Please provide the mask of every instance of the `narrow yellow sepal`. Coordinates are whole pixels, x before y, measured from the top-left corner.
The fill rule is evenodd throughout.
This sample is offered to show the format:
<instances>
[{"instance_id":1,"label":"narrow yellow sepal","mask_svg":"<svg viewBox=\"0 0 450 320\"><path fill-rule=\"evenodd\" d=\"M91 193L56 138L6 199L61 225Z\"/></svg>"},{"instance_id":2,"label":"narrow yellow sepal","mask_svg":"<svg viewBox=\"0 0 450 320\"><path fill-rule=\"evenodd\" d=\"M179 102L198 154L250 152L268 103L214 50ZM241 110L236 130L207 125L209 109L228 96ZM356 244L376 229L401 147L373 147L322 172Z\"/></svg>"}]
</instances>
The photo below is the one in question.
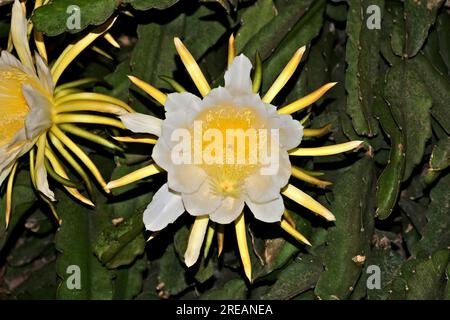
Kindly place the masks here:
<instances>
[{"instance_id":1,"label":"narrow yellow sepal","mask_svg":"<svg viewBox=\"0 0 450 320\"><path fill-rule=\"evenodd\" d=\"M111 103L107 102L101 102L99 101L95 102L82 100L80 101L72 101L59 104L55 106L55 112L58 113L83 112L92 112L105 113L119 116L127 113L123 108Z\"/></svg>"},{"instance_id":2,"label":"narrow yellow sepal","mask_svg":"<svg viewBox=\"0 0 450 320\"><path fill-rule=\"evenodd\" d=\"M223 251L224 245L224 225L218 224L216 224L217 233L218 249L218 256L220 257Z\"/></svg>"},{"instance_id":3,"label":"narrow yellow sepal","mask_svg":"<svg viewBox=\"0 0 450 320\"><path fill-rule=\"evenodd\" d=\"M165 105L167 99L167 95L162 92L144 81L134 76L128 75L129 80L132 82L157 101L163 106Z\"/></svg>"},{"instance_id":4,"label":"narrow yellow sepal","mask_svg":"<svg viewBox=\"0 0 450 320\"><path fill-rule=\"evenodd\" d=\"M126 136L123 136L119 137L112 137L117 141L129 143L135 143L152 144L156 144L157 140L158 139L146 138L137 138Z\"/></svg>"},{"instance_id":5,"label":"narrow yellow sepal","mask_svg":"<svg viewBox=\"0 0 450 320\"><path fill-rule=\"evenodd\" d=\"M112 189L124 186L161 172L163 172L163 170L155 164L152 164L145 167L139 169L118 179L109 182L106 186L107 189Z\"/></svg>"},{"instance_id":6,"label":"narrow yellow sepal","mask_svg":"<svg viewBox=\"0 0 450 320\"><path fill-rule=\"evenodd\" d=\"M98 93L88 92L82 92L80 93L76 93L68 95L65 95L55 100L55 104L62 104L68 102L80 102L85 101L94 104L98 102L105 102L113 104L123 108L126 111L131 112L135 112L132 108L122 101L116 98L106 95ZM86 81L89 79L83 79ZM62 85L58 88L63 87Z\"/></svg>"},{"instance_id":7,"label":"narrow yellow sepal","mask_svg":"<svg viewBox=\"0 0 450 320\"><path fill-rule=\"evenodd\" d=\"M294 186L288 183L288 186L283 189L281 193L285 196L296 202L306 208L325 218L326 220L331 221L335 221L335 216L326 208L310 196Z\"/></svg>"},{"instance_id":8,"label":"narrow yellow sepal","mask_svg":"<svg viewBox=\"0 0 450 320\"><path fill-rule=\"evenodd\" d=\"M114 38L110 33L105 33L104 35L104 39L114 47L120 49L120 45Z\"/></svg>"},{"instance_id":9,"label":"narrow yellow sepal","mask_svg":"<svg viewBox=\"0 0 450 320\"><path fill-rule=\"evenodd\" d=\"M190 267L196 263L199 257L202 245L204 240L208 225L209 221L209 215L205 215L203 216L198 216L195 221L191 229L188 241L188 245L184 257L186 266Z\"/></svg>"},{"instance_id":10,"label":"narrow yellow sepal","mask_svg":"<svg viewBox=\"0 0 450 320\"><path fill-rule=\"evenodd\" d=\"M310 246L311 246L311 243L299 232L293 227L289 224L289 222L284 219L282 219L281 223L280 221L280 226L288 233L293 237L300 242L304 243Z\"/></svg>"},{"instance_id":11,"label":"narrow yellow sepal","mask_svg":"<svg viewBox=\"0 0 450 320\"><path fill-rule=\"evenodd\" d=\"M266 103L271 103L275 97L285 85L291 77L297 68L306 49L304 45L303 47L299 48L291 59L269 89L263 98L262 101Z\"/></svg>"},{"instance_id":12,"label":"narrow yellow sepal","mask_svg":"<svg viewBox=\"0 0 450 320\"><path fill-rule=\"evenodd\" d=\"M180 39L176 37L174 40L175 46L177 51L180 56L183 63L195 84L199 91L203 97L207 95L211 90L209 85L200 68L195 60L191 54L184 45Z\"/></svg>"},{"instance_id":13,"label":"narrow yellow sepal","mask_svg":"<svg viewBox=\"0 0 450 320\"><path fill-rule=\"evenodd\" d=\"M327 146L312 148L296 148L289 152L289 155L294 156L324 156L333 155L349 151L354 149L360 146L365 141L351 141L349 142Z\"/></svg>"},{"instance_id":14,"label":"narrow yellow sepal","mask_svg":"<svg viewBox=\"0 0 450 320\"><path fill-rule=\"evenodd\" d=\"M212 221L211 223L208 227L205 243L204 250L204 258L206 258L207 257L211 247L212 242L214 237L215 231L215 225Z\"/></svg>"},{"instance_id":15,"label":"narrow yellow sepal","mask_svg":"<svg viewBox=\"0 0 450 320\"><path fill-rule=\"evenodd\" d=\"M92 49L95 52L106 58L110 60L114 60L114 58L112 56L102 49L96 46L92 46L91 50Z\"/></svg>"},{"instance_id":16,"label":"narrow yellow sepal","mask_svg":"<svg viewBox=\"0 0 450 320\"><path fill-rule=\"evenodd\" d=\"M227 63L229 67L232 63L236 55L235 40L234 36L232 33L229 38L228 45L228 52Z\"/></svg>"},{"instance_id":17,"label":"narrow yellow sepal","mask_svg":"<svg viewBox=\"0 0 450 320\"><path fill-rule=\"evenodd\" d=\"M54 153L48 148L46 148L45 153L45 154L47 158L50 162L53 168L57 174L66 179L70 179L66 172L63 166L58 159ZM84 196L75 188L64 186L65 189L74 197L83 203L84 203L90 206L95 207L94 203L89 199Z\"/></svg>"},{"instance_id":18,"label":"narrow yellow sepal","mask_svg":"<svg viewBox=\"0 0 450 320\"><path fill-rule=\"evenodd\" d=\"M292 175L296 178L314 185L316 185L322 188L324 188L327 186L332 184L332 182L319 179L315 177L310 175L306 172L300 168L295 166L292 166L291 171L292 171Z\"/></svg>"},{"instance_id":19,"label":"narrow yellow sepal","mask_svg":"<svg viewBox=\"0 0 450 320\"><path fill-rule=\"evenodd\" d=\"M290 212L285 209L283 213L283 217L292 227L296 227L296 223L294 219L290 213Z\"/></svg>"},{"instance_id":20,"label":"narrow yellow sepal","mask_svg":"<svg viewBox=\"0 0 450 320\"><path fill-rule=\"evenodd\" d=\"M291 114L307 107L312 104L318 100L330 89L338 83L336 82L332 82L324 85L318 89L311 93L282 108L278 110L278 113L283 114Z\"/></svg>"},{"instance_id":21,"label":"narrow yellow sepal","mask_svg":"<svg viewBox=\"0 0 450 320\"><path fill-rule=\"evenodd\" d=\"M331 132L332 126L331 124L328 124L320 128L307 128L303 129L303 136L306 137L321 137Z\"/></svg>"},{"instance_id":22,"label":"narrow yellow sepal","mask_svg":"<svg viewBox=\"0 0 450 320\"><path fill-rule=\"evenodd\" d=\"M107 117L94 115L84 114L72 114L68 113L66 114L56 114L53 119L54 123L58 124L69 123L81 123L97 125L105 125L115 127L121 129L127 129L120 120L115 119Z\"/></svg>"},{"instance_id":23,"label":"narrow yellow sepal","mask_svg":"<svg viewBox=\"0 0 450 320\"><path fill-rule=\"evenodd\" d=\"M79 158L85 165L96 179L102 188L108 193L111 191L106 187L106 183L96 165L92 161L86 153L77 145L62 131L56 126L51 127L51 133L55 135L57 139L61 142Z\"/></svg>"},{"instance_id":24,"label":"narrow yellow sepal","mask_svg":"<svg viewBox=\"0 0 450 320\"><path fill-rule=\"evenodd\" d=\"M250 282L252 282L252 269L250 256L248 248L246 233L246 228L244 214L243 212L237 219L235 223L236 236L239 250L245 274Z\"/></svg>"},{"instance_id":25,"label":"narrow yellow sepal","mask_svg":"<svg viewBox=\"0 0 450 320\"><path fill-rule=\"evenodd\" d=\"M7 185L6 194L6 198L5 219L5 229L7 229L9 225L12 209L12 199L13 187L14 179L16 172L18 164L18 162L16 162L13 166L13 167L8 178Z\"/></svg>"},{"instance_id":26,"label":"narrow yellow sepal","mask_svg":"<svg viewBox=\"0 0 450 320\"><path fill-rule=\"evenodd\" d=\"M117 18L113 18L104 24L98 27L76 43L67 47L59 57L56 61L51 69L51 72L53 79L55 86L60 77L69 64L87 47L95 40L100 36L110 29Z\"/></svg>"}]
</instances>

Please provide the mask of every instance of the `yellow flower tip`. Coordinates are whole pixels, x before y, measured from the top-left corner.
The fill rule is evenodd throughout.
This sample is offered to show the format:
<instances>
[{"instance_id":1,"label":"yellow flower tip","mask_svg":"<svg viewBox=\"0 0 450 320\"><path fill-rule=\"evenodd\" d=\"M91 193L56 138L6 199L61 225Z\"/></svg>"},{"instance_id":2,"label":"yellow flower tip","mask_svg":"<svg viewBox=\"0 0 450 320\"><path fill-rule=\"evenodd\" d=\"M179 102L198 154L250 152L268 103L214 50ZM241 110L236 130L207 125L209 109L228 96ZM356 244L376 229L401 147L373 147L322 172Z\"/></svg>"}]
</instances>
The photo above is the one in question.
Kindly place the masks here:
<instances>
[{"instance_id":1,"label":"yellow flower tip","mask_svg":"<svg viewBox=\"0 0 450 320\"><path fill-rule=\"evenodd\" d=\"M131 82L133 83L141 89L148 94L162 105L164 106L167 99L167 95L162 92L151 85L140 79L136 77L131 75L127 75Z\"/></svg>"},{"instance_id":2,"label":"yellow flower tip","mask_svg":"<svg viewBox=\"0 0 450 320\"><path fill-rule=\"evenodd\" d=\"M95 204L90 200L89 199L85 199L84 201L83 199L83 203L84 203L94 208L95 208Z\"/></svg>"},{"instance_id":3,"label":"yellow flower tip","mask_svg":"<svg viewBox=\"0 0 450 320\"><path fill-rule=\"evenodd\" d=\"M297 60L301 60L301 58L306 50L306 46L305 45L301 47L296 51L295 56L297 58L299 59Z\"/></svg>"},{"instance_id":4,"label":"yellow flower tip","mask_svg":"<svg viewBox=\"0 0 450 320\"><path fill-rule=\"evenodd\" d=\"M111 193L111 189L113 188L108 187L108 184L104 186L103 189L107 194L110 194Z\"/></svg>"},{"instance_id":5,"label":"yellow flower tip","mask_svg":"<svg viewBox=\"0 0 450 320\"><path fill-rule=\"evenodd\" d=\"M228 56L227 60L228 66L231 65L236 55L235 40L234 36L232 33L229 38L228 47Z\"/></svg>"},{"instance_id":6,"label":"yellow flower tip","mask_svg":"<svg viewBox=\"0 0 450 320\"><path fill-rule=\"evenodd\" d=\"M324 212L323 217L328 221L333 222L331 221L336 221L336 217L334 215L331 211L327 211L329 212Z\"/></svg>"}]
</instances>

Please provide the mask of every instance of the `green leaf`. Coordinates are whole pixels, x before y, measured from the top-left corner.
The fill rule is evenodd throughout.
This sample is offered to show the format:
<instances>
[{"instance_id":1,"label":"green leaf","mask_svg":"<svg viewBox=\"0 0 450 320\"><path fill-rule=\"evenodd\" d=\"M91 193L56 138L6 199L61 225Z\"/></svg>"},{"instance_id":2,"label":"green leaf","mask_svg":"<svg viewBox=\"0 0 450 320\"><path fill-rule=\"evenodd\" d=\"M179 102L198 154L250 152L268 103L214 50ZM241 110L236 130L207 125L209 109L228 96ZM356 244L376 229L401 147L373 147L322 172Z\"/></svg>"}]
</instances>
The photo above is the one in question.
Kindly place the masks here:
<instances>
[{"instance_id":1,"label":"green leaf","mask_svg":"<svg viewBox=\"0 0 450 320\"><path fill-rule=\"evenodd\" d=\"M263 26L259 31L254 33L251 39L245 45L242 51L247 57L254 57L257 51L259 52L263 60L267 59L278 46L281 42L298 23L300 19L304 16L308 8L312 5L312 1L302 1L301 3L284 0L277 1L276 6L278 13L271 21ZM291 56L303 43L295 43L295 49L291 49ZM279 70L275 71L276 72L282 72Z\"/></svg>"},{"instance_id":2,"label":"green leaf","mask_svg":"<svg viewBox=\"0 0 450 320\"><path fill-rule=\"evenodd\" d=\"M379 99L377 102L375 111L380 122L382 128L390 140L390 145L389 160L378 179L377 183L376 198L377 199L376 203L377 207L376 212L376 216L382 220L388 218L397 202L401 183L404 174L405 158L404 148L405 142L405 138L403 133L394 121L391 111L383 100Z\"/></svg>"},{"instance_id":3,"label":"green leaf","mask_svg":"<svg viewBox=\"0 0 450 320\"><path fill-rule=\"evenodd\" d=\"M167 247L163 256L161 257L160 262L158 279L160 283L161 290L162 290L165 296L169 297L169 296L178 294L185 290L188 286L185 274L185 268L184 266L178 257L173 244L171 244Z\"/></svg>"},{"instance_id":4,"label":"green leaf","mask_svg":"<svg viewBox=\"0 0 450 320\"><path fill-rule=\"evenodd\" d=\"M309 44L319 33L322 26L325 7L325 1L319 0L315 2L307 9L306 4L310 2L305 0L305 4L301 4L292 2L284 8L280 8L280 13L274 20L281 16L283 12L294 10L289 13L289 19L297 16L302 10L303 5L306 11L292 27L286 30L286 33L283 38L271 39L274 45L272 48L273 53L269 59L263 65L263 90L267 90L294 54L301 46ZM251 57L253 50L251 46L257 40L260 47L255 48L261 55L264 60L265 56L264 52L267 46L266 39L256 36L244 47L244 52L249 53ZM277 34L273 28L277 27L270 23L260 30L271 37ZM297 8L288 7L294 3ZM252 51L248 51L251 47ZM267 27L271 29L266 30Z\"/></svg>"},{"instance_id":5,"label":"green leaf","mask_svg":"<svg viewBox=\"0 0 450 320\"><path fill-rule=\"evenodd\" d=\"M347 27L346 31L348 38L346 48L346 61L348 65L345 84L348 94L346 111L351 118L355 131L360 135L373 136L377 134L377 129L376 122L372 115L372 110L377 94L375 85L378 79L378 72L381 30L375 29L369 29L366 24L367 16L365 16L366 8L371 5L377 5L382 11L384 7L384 0L364 0L348 2L350 6L347 20Z\"/></svg>"},{"instance_id":6,"label":"green leaf","mask_svg":"<svg viewBox=\"0 0 450 320\"><path fill-rule=\"evenodd\" d=\"M402 264L406 259L400 254L399 250L393 250L391 242L383 233L377 231L375 239L376 239L375 244L367 261L367 266L372 265L378 266L381 272L380 277L381 282L380 289L374 288L373 289L367 288L367 294L369 300L386 300L389 294L389 287L391 283L399 274Z\"/></svg>"},{"instance_id":7,"label":"green leaf","mask_svg":"<svg viewBox=\"0 0 450 320\"><path fill-rule=\"evenodd\" d=\"M170 89L166 82L160 79L159 76L164 75L172 77L177 68L177 55L173 41L174 37L180 37L195 58L198 59L210 48L216 43L226 30L221 21L209 18L214 12L206 7L201 6L191 14L182 13L171 20L163 23L152 22L148 24L138 26L138 41L133 51L130 63L132 74L138 77L154 86ZM187 78L188 84L191 84L191 80ZM208 33L203 31L208 29ZM182 70L182 74L186 71ZM174 77L179 82L180 80Z\"/></svg>"},{"instance_id":8,"label":"green leaf","mask_svg":"<svg viewBox=\"0 0 450 320\"><path fill-rule=\"evenodd\" d=\"M158 9L165 9L173 5L179 1L180 0L124 0L123 2L127 3L131 3L131 4L135 9L139 10Z\"/></svg>"},{"instance_id":9,"label":"green leaf","mask_svg":"<svg viewBox=\"0 0 450 320\"><path fill-rule=\"evenodd\" d=\"M406 0L404 3L404 14L406 33L405 46L404 53L410 58L416 55L423 45L427 38L430 27L434 24L438 10L444 1L443 0L425 1Z\"/></svg>"},{"instance_id":10,"label":"green leaf","mask_svg":"<svg viewBox=\"0 0 450 320\"><path fill-rule=\"evenodd\" d=\"M389 105L396 122L404 133L405 137L405 145L403 145L405 153L405 169L403 177L403 181L407 180L410 176L415 166L421 162L425 149L425 144L431 135L430 110L432 103L432 97L429 90L424 84L421 77L416 72L411 60L400 62L392 67L388 72L386 85L384 91L384 96Z\"/></svg>"},{"instance_id":11,"label":"green leaf","mask_svg":"<svg viewBox=\"0 0 450 320\"><path fill-rule=\"evenodd\" d=\"M450 241L450 175L447 174L441 178L433 189L431 190L430 195L431 202L429 205L426 215L428 222L424 228L421 239L414 249L413 253L420 255L428 255L440 249L448 248Z\"/></svg>"},{"instance_id":12,"label":"green leaf","mask_svg":"<svg viewBox=\"0 0 450 320\"><path fill-rule=\"evenodd\" d=\"M101 204L97 204L97 210L95 212L80 205L74 205L72 199L68 199L62 192L57 192L57 197L60 201L56 206L62 222L55 239L55 245L60 254L57 259L57 273L60 279L60 284L57 290L57 298L62 299L111 299L113 295L112 288L112 273L102 265L98 259L93 255L93 245L100 231L110 221L108 213L101 210ZM71 266L75 266L79 268L80 272L81 288L74 288L70 286L78 274L71 271Z\"/></svg>"},{"instance_id":13,"label":"green leaf","mask_svg":"<svg viewBox=\"0 0 450 320\"><path fill-rule=\"evenodd\" d=\"M241 279L234 279L225 283L223 287L210 290L201 295L200 298L202 300L240 300L245 299L247 292L245 281Z\"/></svg>"},{"instance_id":14,"label":"green leaf","mask_svg":"<svg viewBox=\"0 0 450 320\"><path fill-rule=\"evenodd\" d=\"M312 255L300 255L284 269L281 271L275 284L271 286L267 293L260 298L262 299L277 300L281 299L285 300L290 299L307 290L314 287L322 271L322 262L320 258Z\"/></svg>"},{"instance_id":15,"label":"green leaf","mask_svg":"<svg viewBox=\"0 0 450 320\"><path fill-rule=\"evenodd\" d=\"M272 0L259 0L252 6L246 9L242 15L240 21L241 26L236 34L236 52L239 53L252 38L258 32L276 16L277 12L274 4Z\"/></svg>"},{"instance_id":16,"label":"green leaf","mask_svg":"<svg viewBox=\"0 0 450 320\"><path fill-rule=\"evenodd\" d=\"M321 299L344 299L349 296L361 274L362 266L352 260L357 256L367 256L373 232L373 215L375 176L374 167L372 159L365 157L357 162L348 169L343 171L333 188L334 200L332 204L332 211L336 217L335 225L329 229L327 240L327 247L324 260L325 270L321 275L315 289L315 294Z\"/></svg>"},{"instance_id":17,"label":"green leaf","mask_svg":"<svg viewBox=\"0 0 450 320\"><path fill-rule=\"evenodd\" d=\"M118 269L116 277L114 281L113 290L114 290L113 299L116 300L132 299L138 295L141 291L143 282L143 272L147 269L146 262L144 258L135 261L129 268Z\"/></svg>"},{"instance_id":18,"label":"green leaf","mask_svg":"<svg viewBox=\"0 0 450 320\"><path fill-rule=\"evenodd\" d=\"M390 292L389 299L427 300L442 299L445 293L446 279L446 271L450 255L448 249L435 252L431 256L421 259L412 259L404 263L401 269L401 274L395 279L390 287L389 292Z\"/></svg>"},{"instance_id":19,"label":"green leaf","mask_svg":"<svg viewBox=\"0 0 450 320\"><path fill-rule=\"evenodd\" d=\"M35 28L40 31L50 36L54 36L65 32L78 33L90 25L99 25L105 22L114 12L116 8L120 3L120 0L98 0L94 1L88 0L54 0L36 10L32 18ZM73 29L71 28L72 20L79 13L80 21L80 28Z\"/></svg>"},{"instance_id":20,"label":"green leaf","mask_svg":"<svg viewBox=\"0 0 450 320\"><path fill-rule=\"evenodd\" d=\"M140 255L144 252L145 244L143 233L144 228L142 220L142 214L139 209L132 217L126 219L117 225L112 224L102 231L94 243L94 251L99 260L109 268L115 268L130 264Z\"/></svg>"},{"instance_id":21,"label":"green leaf","mask_svg":"<svg viewBox=\"0 0 450 320\"><path fill-rule=\"evenodd\" d=\"M448 75L441 74L423 54L419 53L415 58L410 60L411 68L417 75L417 77L421 79L431 95L433 100L433 104L431 109L431 113L445 131L450 135L450 108L448 108L448 101L450 101L450 79Z\"/></svg>"}]
</instances>

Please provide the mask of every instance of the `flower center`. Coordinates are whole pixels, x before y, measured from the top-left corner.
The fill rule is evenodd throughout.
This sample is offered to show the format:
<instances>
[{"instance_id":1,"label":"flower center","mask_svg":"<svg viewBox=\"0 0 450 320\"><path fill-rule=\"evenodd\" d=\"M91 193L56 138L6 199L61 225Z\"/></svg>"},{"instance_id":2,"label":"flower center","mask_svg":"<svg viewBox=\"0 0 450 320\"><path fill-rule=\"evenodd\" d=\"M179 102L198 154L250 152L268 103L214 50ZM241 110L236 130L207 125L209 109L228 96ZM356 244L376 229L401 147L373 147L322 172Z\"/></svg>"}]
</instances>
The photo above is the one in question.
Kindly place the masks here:
<instances>
[{"instance_id":1,"label":"flower center","mask_svg":"<svg viewBox=\"0 0 450 320\"><path fill-rule=\"evenodd\" d=\"M0 139L0 146L4 145L10 141L17 131L24 127L25 118L29 111L29 107L22 93L22 85L29 84L41 91L45 92L41 85L34 76L28 74L17 68L7 66L9 67L0 67Z\"/></svg>"},{"instance_id":2,"label":"flower center","mask_svg":"<svg viewBox=\"0 0 450 320\"><path fill-rule=\"evenodd\" d=\"M201 112L195 120L197 123L201 123L203 134L201 144L202 154L212 159L209 163L203 159L201 166L210 178L213 192L226 196L238 197L241 193L243 184L246 178L256 172L260 166L258 159L259 144L262 140L258 133L262 129L266 131L266 125L257 112L250 107L240 108L228 105L221 105L212 107Z\"/></svg>"}]
</instances>

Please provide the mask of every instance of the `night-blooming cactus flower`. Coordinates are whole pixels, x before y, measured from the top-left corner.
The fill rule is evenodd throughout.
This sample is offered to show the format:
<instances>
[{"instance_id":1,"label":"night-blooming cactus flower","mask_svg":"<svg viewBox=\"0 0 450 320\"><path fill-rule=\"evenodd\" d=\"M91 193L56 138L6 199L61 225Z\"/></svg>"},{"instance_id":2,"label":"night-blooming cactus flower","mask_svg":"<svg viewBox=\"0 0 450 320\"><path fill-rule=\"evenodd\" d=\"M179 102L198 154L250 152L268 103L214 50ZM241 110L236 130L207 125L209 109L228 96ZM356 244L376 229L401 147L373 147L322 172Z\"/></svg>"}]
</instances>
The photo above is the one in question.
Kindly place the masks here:
<instances>
[{"instance_id":1,"label":"night-blooming cactus flower","mask_svg":"<svg viewBox=\"0 0 450 320\"><path fill-rule=\"evenodd\" d=\"M10 220L13 183L19 158L29 153L31 178L34 185L44 200L50 204L56 198L49 186L48 175L65 186L68 192L85 204L94 205L91 201L80 193L76 184L71 181L59 157L63 157L86 182L89 188L91 183L80 162L87 167L103 188L107 185L98 170L86 154L66 133L90 140L111 148L116 148L114 144L73 124L76 123L86 123L101 124L123 128L122 123L116 117L132 111L127 105L116 99L100 94L82 92L76 86L93 81L93 79L84 79L56 86L62 73L81 51L112 26L113 21L109 21L77 42L67 47L50 69L45 61L46 57L42 34L36 35L36 46L40 53L31 54L29 42L27 35L28 22L26 18L25 9L18 0L15 0L12 9L11 31L12 43L19 59L6 51L1 51L0 62L0 185L7 181L6 208L6 226ZM97 113L102 113L109 116L101 116Z\"/></svg>"},{"instance_id":2,"label":"night-blooming cactus flower","mask_svg":"<svg viewBox=\"0 0 450 320\"><path fill-rule=\"evenodd\" d=\"M228 69L225 74L225 86L211 89L195 60L179 39L175 38L175 46L186 68L203 98L184 92L173 93L166 95L148 84L134 77L129 77L132 81L164 106L166 112L164 121L148 115L135 113L119 116L126 127L136 133L147 133L159 139L135 139L128 137L118 138L123 141L156 143L151 154L155 163L108 184L108 188L115 188L162 171L167 171L167 181L155 194L152 201L144 212L143 220L147 230L158 232L174 221L185 211L197 217L191 231L185 258L186 266L192 266L198 259L205 236L217 230L219 234L219 253L224 239L220 234L223 230L220 226L231 223L235 224L238 244L246 275L251 280L251 268L245 232L244 207L248 207L256 219L269 223L279 223L283 229L302 242L309 244L308 240L293 227L292 220L285 208L282 194L330 221L336 219L329 210L289 182L291 175L320 185L328 183L309 175L303 170L291 165L289 156L303 156L328 155L348 151L360 146L361 140L319 148L297 148L304 135L321 135L325 129L304 129L301 123L290 115L316 101L336 83L329 83L307 96L279 109L270 103L296 70L306 47L299 49L263 97L258 93L260 85L260 67L256 68L253 83L251 79L252 64L244 54L235 57L234 40L231 36L228 59ZM181 88L176 82L173 88Z\"/></svg>"}]
</instances>

